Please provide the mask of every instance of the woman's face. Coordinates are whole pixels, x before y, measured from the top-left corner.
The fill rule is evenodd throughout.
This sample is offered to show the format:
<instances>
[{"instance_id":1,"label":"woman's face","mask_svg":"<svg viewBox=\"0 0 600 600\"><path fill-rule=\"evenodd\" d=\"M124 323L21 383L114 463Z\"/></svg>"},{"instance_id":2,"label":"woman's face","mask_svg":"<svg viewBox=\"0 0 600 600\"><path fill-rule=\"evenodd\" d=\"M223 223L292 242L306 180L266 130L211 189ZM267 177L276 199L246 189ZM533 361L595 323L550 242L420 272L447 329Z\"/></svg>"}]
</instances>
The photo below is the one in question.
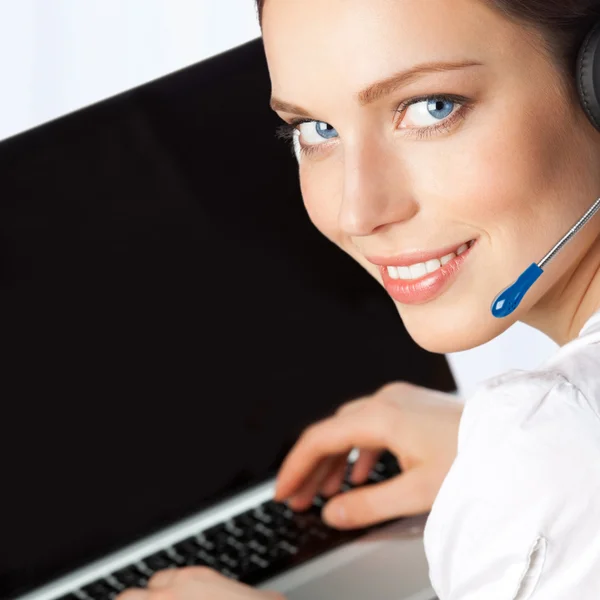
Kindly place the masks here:
<instances>
[{"instance_id":1,"label":"woman's face","mask_svg":"<svg viewBox=\"0 0 600 600\"><path fill-rule=\"evenodd\" d=\"M263 16L263 34L273 90L274 108L288 124L303 119L296 142L303 148L299 161L301 187L306 208L313 223L326 236L355 259L389 291L411 336L423 347L434 352L459 351L484 343L544 304L574 268L593 239L585 230L552 262L512 316L496 320L489 311L493 298L533 262L538 262L600 194L593 130L574 101L566 96L557 70L543 54L540 35L510 22L480 0L267 0Z\"/></svg>"}]
</instances>

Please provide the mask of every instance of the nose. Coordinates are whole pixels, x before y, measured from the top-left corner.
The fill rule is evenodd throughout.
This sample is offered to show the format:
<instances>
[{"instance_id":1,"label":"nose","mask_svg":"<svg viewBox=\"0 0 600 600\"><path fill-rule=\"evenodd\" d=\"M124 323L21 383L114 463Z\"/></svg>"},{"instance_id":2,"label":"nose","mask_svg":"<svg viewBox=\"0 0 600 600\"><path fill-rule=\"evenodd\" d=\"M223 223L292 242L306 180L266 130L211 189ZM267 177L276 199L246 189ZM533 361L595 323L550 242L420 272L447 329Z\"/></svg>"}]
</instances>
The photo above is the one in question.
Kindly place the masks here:
<instances>
[{"instance_id":1,"label":"nose","mask_svg":"<svg viewBox=\"0 0 600 600\"><path fill-rule=\"evenodd\" d=\"M338 225L343 232L350 236L367 236L382 227L411 219L419 211L419 205L411 195L408 174L400 159L391 151L380 143L363 144L359 147L345 152L344 161L344 184L342 201L338 216Z\"/></svg>"}]
</instances>

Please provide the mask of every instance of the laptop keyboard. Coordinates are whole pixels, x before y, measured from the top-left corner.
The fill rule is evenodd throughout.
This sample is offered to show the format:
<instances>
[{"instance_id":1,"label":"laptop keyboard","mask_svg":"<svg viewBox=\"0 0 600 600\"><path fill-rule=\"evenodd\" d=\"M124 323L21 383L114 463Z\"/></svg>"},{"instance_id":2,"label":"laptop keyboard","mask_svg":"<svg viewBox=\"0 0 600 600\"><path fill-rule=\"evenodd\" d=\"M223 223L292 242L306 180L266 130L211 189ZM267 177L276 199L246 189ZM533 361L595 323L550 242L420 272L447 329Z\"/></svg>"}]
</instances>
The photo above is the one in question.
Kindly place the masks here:
<instances>
[{"instance_id":1,"label":"laptop keyboard","mask_svg":"<svg viewBox=\"0 0 600 600\"><path fill-rule=\"evenodd\" d=\"M145 587L153 574L160 570L189 566L208 566L231 578L250 585L256 585L354 539L379 526L349 531L341 531L328 527L322 520L320 515L324 500L318 496L308 511L294 512L285 504L271 500L177 543L81 588L58 600L112 600L124 589L132 587ZM380 482L398 474L400 469L394 456L387 452L382 456L369 475L366 485ZM356 486L349 483L349 468L340 491L346 491Z\"/></svg>"}]
</instances>

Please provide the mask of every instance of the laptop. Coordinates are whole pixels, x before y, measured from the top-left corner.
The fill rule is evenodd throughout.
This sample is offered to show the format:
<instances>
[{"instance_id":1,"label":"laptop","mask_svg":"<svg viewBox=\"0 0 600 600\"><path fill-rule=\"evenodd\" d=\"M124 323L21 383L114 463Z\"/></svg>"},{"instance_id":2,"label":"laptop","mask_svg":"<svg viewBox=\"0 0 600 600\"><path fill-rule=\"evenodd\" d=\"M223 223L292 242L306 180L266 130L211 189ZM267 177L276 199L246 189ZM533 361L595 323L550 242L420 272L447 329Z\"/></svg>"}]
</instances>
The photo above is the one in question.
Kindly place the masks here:
<instances>
[{"instance_id":1,"label":"laptop","mask_svg":"<svg viewBox=\"0 0 600 600\"><path fill-rule=\"evenodd\" d=\"M203 564L255 587L279 590L292 600L321 598L419 600L433 599L423 545L424 514L346 533L326 527L320 517L320 496L309 510L298 514L272 499L277 469L306 426L333 413L340 404L373 392L388 381L405 380L447 392L457 389L444 356L426 352L411 341L383 287L312 226L301 201L295 158L275 132L280 120L268 108L270 85L260 38L200 63L0 142L0 283L2 375L2 509L0 513L0 598L19 600L112 600L123 588L143 586L158 569ZM401 467L387 452L372 470L367 486L397 475Z\"/></svg>"}]
</instances>

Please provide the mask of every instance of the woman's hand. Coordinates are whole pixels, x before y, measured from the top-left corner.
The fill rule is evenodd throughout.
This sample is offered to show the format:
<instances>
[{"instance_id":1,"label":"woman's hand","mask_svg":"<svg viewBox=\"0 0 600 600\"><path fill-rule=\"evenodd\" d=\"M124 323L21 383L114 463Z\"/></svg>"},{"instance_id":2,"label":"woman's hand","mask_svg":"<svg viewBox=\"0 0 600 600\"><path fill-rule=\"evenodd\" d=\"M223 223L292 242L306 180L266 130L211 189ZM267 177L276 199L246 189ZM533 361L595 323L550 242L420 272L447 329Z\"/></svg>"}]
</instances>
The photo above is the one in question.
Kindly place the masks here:
<instances>
[{"instance_id":1,"label":"woman's hand","mask_svg":"<svg viewBox=\"0 0 600 600\"><path fill-rule=\"evenodd\" d=\"M179 569L171 569L158 572L150 579L147 589L129 589L118 596L116 600L260 600L285 600L284 596L276 592L257 590L227 578L215 571L207 567L187 567Z\"/></svg>"},{"instance_id":2,"label":"woman's hand","mask_svg":"<svg viewBox=\"0 0 600 600\"><path fill-rule=\"evenodd\" d=\"M387 481L351 490L327 502L323 510L323 518L332 526L340 528L362 527L402 516L416 515L429 510L456 455L459 425L464 402L451 395L405 383L393 383L385 386L372 396L352 401L341 406L335 415L307 428L286 458L278 474L275 499L279 501L288 499L289 506L296 511L308 508L317 492L327 497L337 493L343 480L349 453L355 446L360 449L359 457L353 467L351 481L357 484L364 483L382 451L389 450L398 458L403 473Z\"/></svg>"}]
</instances>

